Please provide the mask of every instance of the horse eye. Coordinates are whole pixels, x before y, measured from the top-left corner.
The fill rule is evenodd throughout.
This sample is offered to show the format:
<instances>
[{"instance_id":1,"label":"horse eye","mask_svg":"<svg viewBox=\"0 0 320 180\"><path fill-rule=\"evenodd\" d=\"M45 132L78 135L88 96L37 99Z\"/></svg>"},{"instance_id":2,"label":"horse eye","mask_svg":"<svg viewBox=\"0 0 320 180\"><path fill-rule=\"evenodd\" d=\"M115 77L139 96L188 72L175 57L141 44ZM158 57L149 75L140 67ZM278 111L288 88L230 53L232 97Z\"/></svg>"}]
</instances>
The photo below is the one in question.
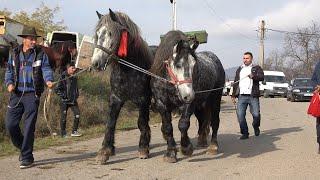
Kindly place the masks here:
<instances>
[{"instance_id":1,"label":"horse eye","mask_svg":"<svg viewBox=\"0 0 320 180\"><path fill-rule=\"evenodd\" d=\"M181 68L182 67L182 63L180 62L176 62L175 64L176 68Z\"/></svg>"},{"instance_id":2,"label":"horse eye","mask_svg":"<svg viewBox=\"0 0 320 180\"><path fill-rule=\"evenodd\" d=\"M111 36L111 32L110 31L108 35L109 35L110 38Z\"/></svg>"}]
</instances>

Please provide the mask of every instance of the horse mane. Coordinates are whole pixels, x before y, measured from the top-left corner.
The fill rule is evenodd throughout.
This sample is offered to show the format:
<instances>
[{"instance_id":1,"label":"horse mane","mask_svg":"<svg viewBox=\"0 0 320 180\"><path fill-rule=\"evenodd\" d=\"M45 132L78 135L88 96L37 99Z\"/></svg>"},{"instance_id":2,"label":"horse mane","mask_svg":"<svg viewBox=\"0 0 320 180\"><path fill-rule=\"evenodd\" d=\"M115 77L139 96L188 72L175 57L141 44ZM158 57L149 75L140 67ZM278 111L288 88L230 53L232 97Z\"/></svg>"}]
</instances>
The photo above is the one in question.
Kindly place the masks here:
<instances>
[{"instance_id":1,"label":"horse mane","mask_svg":"<svg viewBox=\"0 0 320 180\"><path fill-rule=\"evenodd\" d=\"M51 68L55 69L61 66L62 64L62 55L54 50L54 49L50 47L46 47L41 45L40 47L48 57L50 66L51 66Z\"/></svg>"},{"instance_id":2,"label":"horse mane","mask_svg":"<svg viewBox=\"0 0 320 180\"><path fill-rule=\"evenodd\" d=\"M40 46L42 50L46 53L49 59L50 66L55 70L57 68L64 69L67 64L71 62L71 57L68 49L71 48L76 48L76 46L74 42L70 40L61 42L55 44L50 47Z\"/></svg>"},{"instance_id":3,"label":"horse mane","mask_svg":"<svg viewBox=\"0 0 320 180\"><path fill-rule=\"evenodd\" d=\"M172 57L173 51L174 46L181 40L189 41L188 40L188 39L184 33L178 30L174 31L170 31L167 33L166 33L157 49L154 60L154 62L150 70L152 72L160 76L164 76L165 70L164 61L165 61Z\"/></svg>"},{"instance_id":4,"label":"horse mane","mask_svg":"<svg viewBox=\"0 0 320 180\"><path fill-rule=\"evenodd\" d=\"M105 15L101 16L100 20L99 20L97 26L96 24L95 32L101 28L103 26L108 26L109 29L112 33L113 38L117 40L118 40L113 48L117 48L116 49L112 49L112 51L116 52L119 45L120 40L120 36L123 30L129 31L128 32L129 36L128 43L128 54L127 58L124 58L125 60L138 66L143 68L148 69L150 68L153 61L153 56L151 51L149 48L147 43L143 40L141 36L139 27L131 20L129 16L121 12L114 12L117 16L120 22L120 23L115 22L111 19L110 14ZM98 38L96 34L94 37L96 43L97 38Z\"/></svg>"}]
</instances>

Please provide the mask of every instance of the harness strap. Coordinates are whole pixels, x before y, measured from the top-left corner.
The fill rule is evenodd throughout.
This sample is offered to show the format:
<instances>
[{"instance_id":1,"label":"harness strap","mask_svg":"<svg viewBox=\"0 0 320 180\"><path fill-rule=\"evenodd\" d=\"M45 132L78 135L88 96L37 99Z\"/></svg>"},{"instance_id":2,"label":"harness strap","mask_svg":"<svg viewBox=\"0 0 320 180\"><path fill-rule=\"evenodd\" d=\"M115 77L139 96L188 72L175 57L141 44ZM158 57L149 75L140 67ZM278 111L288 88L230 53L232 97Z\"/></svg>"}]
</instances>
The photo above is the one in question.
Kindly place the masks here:
<instances>
[{"instance_id":1,"label":"harness strap","mask_svg":"<svg viewBox=\"0 0 320 180\"><path fill-rule=\"evenodd\" d=\"M175 74L174 73L172 69L169 65L169 61L168 63L169 60L168 60L164 62L165 64L166 69L169 76L171 80L169 82L175 85L179 85L187 83L192 83L192 79L190 78L182 80L179 80Z\"/></svg>"}]
</instances>

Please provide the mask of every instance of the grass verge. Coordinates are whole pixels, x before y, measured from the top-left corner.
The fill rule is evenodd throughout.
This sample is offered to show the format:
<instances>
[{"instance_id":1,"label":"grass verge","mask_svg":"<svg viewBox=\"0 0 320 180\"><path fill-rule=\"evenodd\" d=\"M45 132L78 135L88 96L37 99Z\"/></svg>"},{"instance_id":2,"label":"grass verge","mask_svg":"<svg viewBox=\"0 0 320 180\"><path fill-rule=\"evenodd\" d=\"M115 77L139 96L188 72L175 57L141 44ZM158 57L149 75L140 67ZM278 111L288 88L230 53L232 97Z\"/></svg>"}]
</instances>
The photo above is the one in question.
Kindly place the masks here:
<instances>
[{"instance_id":1,"label":"grass verge","mask_svg":"<svg viewBox=\"0 0 320 180\"><path fill-rule=\"evenodd\" d=\"M90 128L84 129L80 132L84 135L83 136L75 138L60 138L60 136L54 137L50 137L36 138L35 140L34 149L35 151L43 149L46 149L53 146L60 146L75 143L73 142L84 141L94 138L102 137L105 131L105 125L98 125L94 126L91 126ZM14 147L9 139L4 139L0 144L0 158L3 158L9 155L19 154L19 151ZM116 129L121 131L128 130L136 129L137 127L137 120L132 120L120 115L119 119L118 120L117 127ZM153 124L160 123L161 121L160 115L154 113L150 113L150 125ZM133 119L137 119L137 112L133 112L135 118Z\"/></svg>"}]
</instances>

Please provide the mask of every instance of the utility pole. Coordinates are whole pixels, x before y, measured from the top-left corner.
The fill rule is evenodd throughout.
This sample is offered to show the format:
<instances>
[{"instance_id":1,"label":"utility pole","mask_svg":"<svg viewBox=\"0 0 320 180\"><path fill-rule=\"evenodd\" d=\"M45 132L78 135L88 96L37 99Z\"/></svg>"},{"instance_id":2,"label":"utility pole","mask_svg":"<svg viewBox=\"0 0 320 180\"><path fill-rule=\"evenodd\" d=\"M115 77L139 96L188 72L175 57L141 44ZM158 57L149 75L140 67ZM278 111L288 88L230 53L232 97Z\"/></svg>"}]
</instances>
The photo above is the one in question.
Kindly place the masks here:
<instances>
[{"instance_id":1,"label":"utility pole","mask_svg":"<svg viewBox=\"0 0 320 180\"><path fill-rule=\"evenodd\" d=\"M176 15L177 15L176 12L176 0L170 0L170 1L173 5L172 11L173 13L172 22L172 26L173 30L176 30L177 29L177 25L176 18L177 20Z\"/></svg>"},{"instance_id":2,"label":"utility pole","mask_svg":"<svg viewBox=\"0 0 320 180\"><path fill-rule=\"evenodd\" d=\"M265 21L263 20L262 19L259 30L260 34L260 52L259 56L260 64L261 68L264 68L264 47L265 31Z\"/></svg>"}]
</instances>

